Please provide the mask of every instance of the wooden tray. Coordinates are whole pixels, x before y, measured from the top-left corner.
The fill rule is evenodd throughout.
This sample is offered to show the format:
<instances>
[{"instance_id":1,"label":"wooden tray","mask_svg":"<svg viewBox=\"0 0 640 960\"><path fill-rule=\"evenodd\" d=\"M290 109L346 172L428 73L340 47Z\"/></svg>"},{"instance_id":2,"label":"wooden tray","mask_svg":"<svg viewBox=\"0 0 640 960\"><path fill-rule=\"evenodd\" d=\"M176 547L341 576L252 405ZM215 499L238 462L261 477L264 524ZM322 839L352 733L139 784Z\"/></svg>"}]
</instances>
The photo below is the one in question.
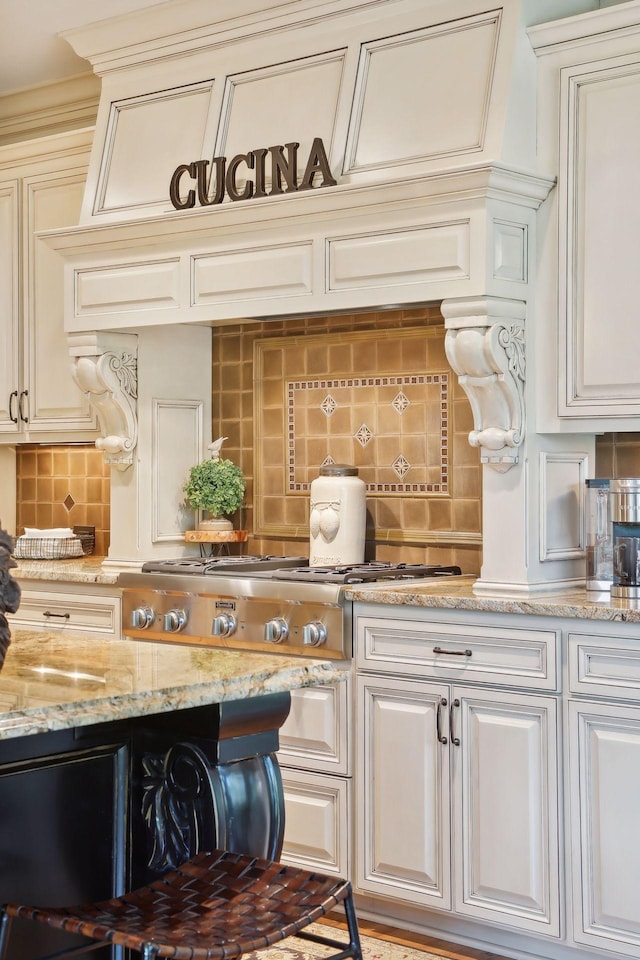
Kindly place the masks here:
<instances>
[{"instance_id":1,"label":"wooden tray","mask_svg":"<svg viewBox=\"0 0 640 960\"><path fill-rule=\"evenodd\" d=\"M247 530L216 531L190 530L184 532L184 538L186 542L193 543L221 543L246 542L248 535Z\"/></svg>"}]
</instances>

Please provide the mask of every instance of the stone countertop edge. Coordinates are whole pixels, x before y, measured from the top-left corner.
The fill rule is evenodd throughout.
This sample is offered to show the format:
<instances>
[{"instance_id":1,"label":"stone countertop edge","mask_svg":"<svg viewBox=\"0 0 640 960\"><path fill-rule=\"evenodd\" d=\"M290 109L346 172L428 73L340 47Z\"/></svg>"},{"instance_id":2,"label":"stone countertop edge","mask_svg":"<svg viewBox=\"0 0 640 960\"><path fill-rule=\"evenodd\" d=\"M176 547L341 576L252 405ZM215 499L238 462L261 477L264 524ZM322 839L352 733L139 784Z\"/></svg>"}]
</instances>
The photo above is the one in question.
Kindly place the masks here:
<instances>
[{"instance_id":1,"label":"stone countertop edge","mask_svg":"<svg viewBox=\"0 0 640 960\"><path fill-rule=\"evenodd\" d=\"M56 560L16 559L17 566L11 573L18 581L27 580L36 580L75 583L100 584L112 585L116 584L120 570L115 569L103 568L103 557L85 556L80 558Z\"/></svg>"},{"instance_id":2,"label":"stone countertop edge","mask_svg":"<svg viewBox=\"0 0 640 960\"><path fill-rule=\"evenodd\" d=\"M345 680L346 674L328 661L298 657L194 647L184 645L126 640L102 640L88 634L54 631L32 631L12 630L12 640L0 673L0 698L6 703L10 697L16 706L0 708L0 740L236 700L244 699Z\"/></svg>"},{"instance_id":3,"label":"stone countertop edge","mask_svg":"<svg viewBox=\"0 0 640 960\"><path fill-rule=\"evenodd\" d=\"M454 611L465 611L550 617L573 618L587 620L640 623L640 601L617 599L612 599L607 592L592 592L585 589L535 595L511 595L498 593L494 596L474 594L473 590L474 576L418 583L354 585L346 588L345 599L373 604L396 605Z\"/></svg>"}]
</instances>

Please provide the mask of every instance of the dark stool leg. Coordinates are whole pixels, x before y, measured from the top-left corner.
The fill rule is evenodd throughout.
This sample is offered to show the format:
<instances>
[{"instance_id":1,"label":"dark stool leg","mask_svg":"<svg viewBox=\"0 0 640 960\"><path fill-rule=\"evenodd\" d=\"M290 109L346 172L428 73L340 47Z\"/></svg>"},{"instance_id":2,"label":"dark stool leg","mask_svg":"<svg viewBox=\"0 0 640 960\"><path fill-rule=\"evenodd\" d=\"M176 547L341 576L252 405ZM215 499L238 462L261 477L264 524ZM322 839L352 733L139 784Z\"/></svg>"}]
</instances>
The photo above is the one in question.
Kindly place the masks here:
<instances>
[{"instance_id":1,"label":"dark stool leg","mask_svg":"<svg viewBox=\"0 0 640 960\"><path fill-rule=\"evenodd\" d=\"M351 888L344 902L345 911L349 935L349 945L353 952L354 960L362 960L362 950L352 892Z\"/></svg>"},{"instance_id":2,"label":"dark stool leg","mask_svg":"<svg viewBox=\"0 0 640 960\"><path fill-rule=\"evenodd\" d=\"M11 926L11 919L7 914L4 908L2 908L0 914L0 960L4 960L6 953L8 942L10 926Z\"/></svg>"}]
</instances>

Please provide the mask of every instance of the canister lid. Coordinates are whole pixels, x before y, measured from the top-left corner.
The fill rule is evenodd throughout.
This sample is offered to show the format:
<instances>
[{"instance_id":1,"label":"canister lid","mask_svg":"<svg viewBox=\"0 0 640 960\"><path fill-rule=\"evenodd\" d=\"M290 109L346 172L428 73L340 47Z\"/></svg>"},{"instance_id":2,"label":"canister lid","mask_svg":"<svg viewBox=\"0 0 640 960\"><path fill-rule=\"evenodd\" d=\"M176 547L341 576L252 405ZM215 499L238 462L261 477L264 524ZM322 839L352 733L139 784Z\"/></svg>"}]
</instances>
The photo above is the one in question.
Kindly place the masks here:
<instances>
[{"instance_id":1,"label":"canister lid","mask_svg":"<svg viewBox=\"0 0 640 960\"><path fill-rule=\"evenodd\" d=\"M345 476L358 476L358 468L347 464L332 463L320 466L319 471L320 476L332 476L336 477Z\"/></svg>"},{"instance_id":2,"label":"canister lid","mask_svg":"<svg viewBox=\"0 0 640 960\"><path fill-rule=\"evenodd\" d=\"M617 478L611 480L611 490L613 493L628 494L640 494L640 478Z\"/></svg>"}]
</instances>

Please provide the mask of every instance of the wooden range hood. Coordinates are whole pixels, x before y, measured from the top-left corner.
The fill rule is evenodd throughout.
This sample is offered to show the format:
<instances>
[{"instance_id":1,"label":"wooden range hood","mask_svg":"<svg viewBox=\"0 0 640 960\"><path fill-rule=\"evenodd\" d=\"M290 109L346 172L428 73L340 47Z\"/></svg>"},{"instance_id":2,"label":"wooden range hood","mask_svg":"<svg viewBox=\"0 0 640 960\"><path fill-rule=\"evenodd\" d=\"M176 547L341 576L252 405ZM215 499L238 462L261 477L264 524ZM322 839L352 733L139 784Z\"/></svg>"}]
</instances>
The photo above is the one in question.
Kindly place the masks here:
<instances>
[{"instance_id":1,"label":"wooden range hood","mask_svg":"<svg viewBox=\"0 0 640 960\"><path fill-rule=\"evenodd\" d=\"M311 315L441 301L448 359L469 397L475 419L469 442L480 448L485 469L483 574L476 588L532 591L578 579L579 562L541 565L529 532L540 445L529 410L526 354L536 269L536 213L555 183L536 169L535 132L536 59L525 30L546 5L538 0L499 0L489 8L478 0L223 0L174 0L158 6L64 34L102 79L102 93L80 226L45 237L65 259L65 325L78 379L96 400L105 436L100 444L117 470L113 495L112 562L125 565L176 551L180 535L179 516L158 518L164 490L154 488L155 505L141 521L140 486L152 482L171 444L173 464L190 464L206 439L210 415L210 365L202 327L247 319ZM169 197L173 171L195 161L241 157L232 181L239 196L254 175L248 153L296 142L304 159L317 141L323 145L334 183L316 178L310 190L274 189L267 170L263 195L176 210ZM166 365L173 349L191 358L188 372ZM580 0L555 1L552 14L578 12ZM186 170L179 182L180 197L196 183ZM514 548L505 555L503 530L511 524ZM183 439L177 450L173 438L177 427ZM156 406L161 382L163 407Z\"/></svg>"}]
</instances>

